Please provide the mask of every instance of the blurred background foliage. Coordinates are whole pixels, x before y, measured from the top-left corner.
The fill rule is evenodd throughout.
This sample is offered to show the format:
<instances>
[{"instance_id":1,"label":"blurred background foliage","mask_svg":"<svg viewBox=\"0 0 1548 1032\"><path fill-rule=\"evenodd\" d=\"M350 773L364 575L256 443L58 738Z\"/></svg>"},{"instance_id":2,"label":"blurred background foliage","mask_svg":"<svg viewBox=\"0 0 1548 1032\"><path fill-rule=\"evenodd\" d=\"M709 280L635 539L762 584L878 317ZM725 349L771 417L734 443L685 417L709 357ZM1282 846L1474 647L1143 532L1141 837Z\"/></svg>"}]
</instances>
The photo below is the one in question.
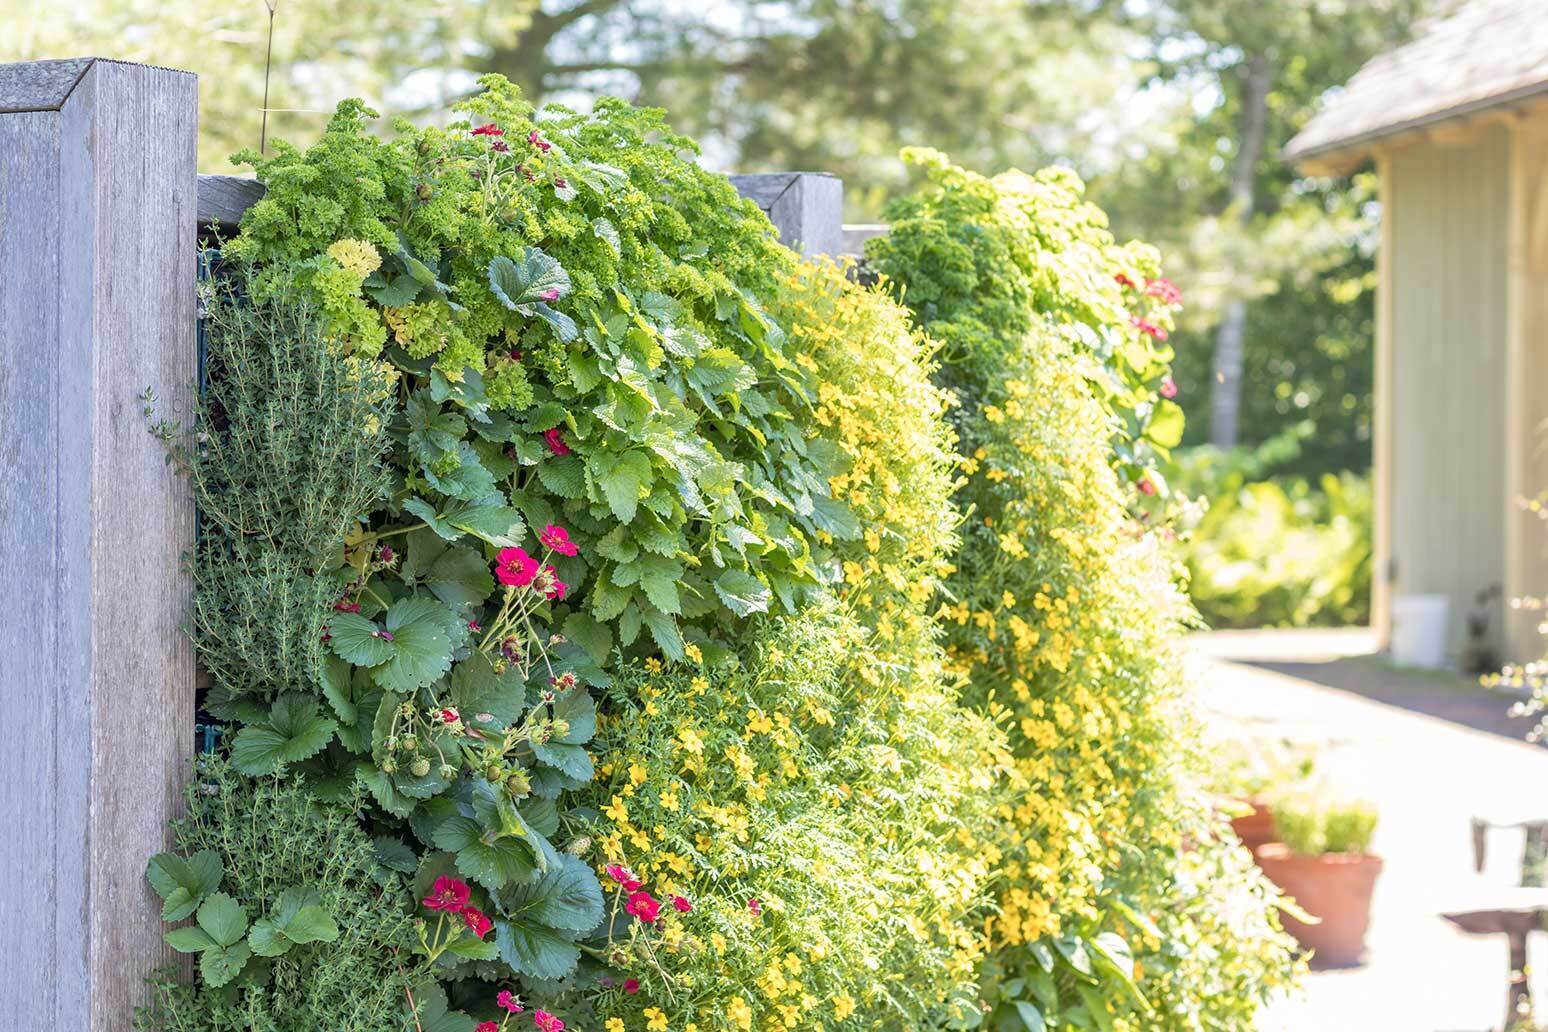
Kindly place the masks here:
<instances>
[{"instance_id":1,"label":"blurred background foliage","mask_svg":"<svg viewBox=\"0 0 1548 1032\"><path fill-rule=\"evenodd\" d=\"M1063 163L1081 174L1121 240L1138 236L1159 245L1187 303L1173 338L1187 445L1212 444L1215 450L1178 459L1193 487L1222 499L1242 469L1226 459L1244 449L1258 478L1284 477L1287 528L1349 503L1322 490L1326 474L1362 473L1369 468L1374 255L1379 209L1370 172L1339 179L1305 178L1279 156L1326 91L1347 79L1369 56L1402 41L1422 16L1449 12L1456 0L861 0L433 0L411 5L363 0L0 0L0 61L94 53L199 72L205 171L233 171L228 155L259 140L272 17L268 135L309 144L340 97L360 96L384 111L432 120L473 89L477 74L501 71L535 99L584 109L603 93L669 109L674 125L704 141L706 164L725 170L811 169L842 175L852 221L876 220L887 197L918 184L898 156L901 146L930 145L985 173ZM1200 535L1239 525L1217 507ZM1299 447L1259 449L1290 433ZM1196 473L1223 462L1215 484Z\"/></svg>"}]
</instances>

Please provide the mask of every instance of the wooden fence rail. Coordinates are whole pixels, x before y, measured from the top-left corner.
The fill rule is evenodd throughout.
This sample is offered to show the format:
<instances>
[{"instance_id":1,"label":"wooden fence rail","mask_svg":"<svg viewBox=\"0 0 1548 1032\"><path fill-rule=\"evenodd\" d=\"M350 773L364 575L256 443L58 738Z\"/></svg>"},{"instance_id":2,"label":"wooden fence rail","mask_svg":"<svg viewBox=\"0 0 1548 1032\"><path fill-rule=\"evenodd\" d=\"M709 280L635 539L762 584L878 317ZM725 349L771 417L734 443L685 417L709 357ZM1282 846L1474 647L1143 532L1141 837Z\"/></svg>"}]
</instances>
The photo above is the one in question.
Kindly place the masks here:
<instances>
[{"instance_id":1,"label":"wooden fence rail","mask_svg":"<svg viewBox=\"0 0 1548 1032\"><path fill-rule=\"evenodd\" d=\"M182 559L193 543L194 511L190 493L149 431L152 399L157 416L188 421L195 378L195 285L198 233L212 223L230 230L264 189L252 179L197 175L197 83L190 73L92 58L0 65L0 586L6 602L0 626L0 722L9 738L0 755L0 822L7 889L0 944L8 969L0 984L0 1015L15 1029L128 1030L148 972L168 961L157 903L142 879L146 859L166 845L168 820L178 811L194 745L195 663L183 632L192 588ZM841 180L819 172L732 176L733 183L767 212L785 241L809 256L845 253Z\"/></svg>"}]
</instances>

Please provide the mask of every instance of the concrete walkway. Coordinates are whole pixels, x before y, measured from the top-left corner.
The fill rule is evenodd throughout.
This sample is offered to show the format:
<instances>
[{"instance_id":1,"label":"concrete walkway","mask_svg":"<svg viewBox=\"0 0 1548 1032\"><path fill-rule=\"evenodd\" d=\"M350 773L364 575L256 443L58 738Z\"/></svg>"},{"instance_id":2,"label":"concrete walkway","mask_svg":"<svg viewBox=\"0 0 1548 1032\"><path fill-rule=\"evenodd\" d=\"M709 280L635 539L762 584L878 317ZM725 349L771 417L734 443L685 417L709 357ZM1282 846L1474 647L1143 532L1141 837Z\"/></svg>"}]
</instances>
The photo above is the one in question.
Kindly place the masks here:
<instances>
[{"instance_id":1,"label":"concrete walkway","mask_svg":"<svg viewBox=\"0 0 1548 1032\"><path fill-rule=\"evenodd\" d=\"M1438 916L1442 911L1475 908L1519 868L1520 840L1503 833L1490 839L1489 867L1481 877L1473 872L1469 819L1476 815L1498 821L1548 818L1548 751L1523 742L1533 720L1508 717L1509 701L1461 677L1393 669L1371 654L1372 639L1365 631L1204 633L1193 640L1198 700L1216 736L1281 739L1320 746L1319 775L1341 791L1374 801L1382 814L1374 848L1387 862L1376 893L1367 962L1358 969L1312 973L1303 997L1282 1001L1258 1026L1264 1032L1479 1032L1500 1027L1505 1011L1507 954L1502 938L1467 938ZM1542 1015L1548 1011L1548 934L1538 934L1531 949L1532 985Z\"/></svg>"}]
</instances>

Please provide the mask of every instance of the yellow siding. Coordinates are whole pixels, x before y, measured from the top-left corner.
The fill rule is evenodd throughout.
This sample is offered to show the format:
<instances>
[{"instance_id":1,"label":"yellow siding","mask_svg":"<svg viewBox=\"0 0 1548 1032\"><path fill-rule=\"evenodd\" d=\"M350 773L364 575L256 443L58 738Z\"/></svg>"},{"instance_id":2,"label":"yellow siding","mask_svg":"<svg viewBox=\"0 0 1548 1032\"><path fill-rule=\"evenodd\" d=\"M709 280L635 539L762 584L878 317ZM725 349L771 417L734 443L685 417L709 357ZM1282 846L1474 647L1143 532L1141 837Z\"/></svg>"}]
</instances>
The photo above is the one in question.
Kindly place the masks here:
<instances>
[{"instance_id":1,"label":"yellow siding","mask_svg":"<svg viewBox=\"0 0 1548 1032\"><path fill-rule=\"evenodd\" d=\"M1512 178L1516 216L1512 218L1511 263L1512 308L1518 321L1516 332L1509 337L1511 348L1507 385L1507 499L1506 593L1510 597L1541 596L1548 592L1548 527L1539 514L1522 510L1517 500L1548 491L1548 438L1543 431L1548 418L1548 119L1540 112L1522 119L1516 134ZM1520 660L1535 658L1543 653L1543 643L1536 629L1540 613L1512 613L1507 622L1509 657Z\"/></svg>"},{"instance_id":2,"label":"yellow siding","mask_svg":"<svg viewBox=\"0 0 1548 1032\"><path fill-rule=\"evenodd\" d=\"M1479 590L1505 587L1505 433L1511 142L1508 129L1496 126L1464 146L1444 147L1422 142L1393 152L1385 163L1390 173L1386 268L1391 278L1391 378L1389 399L1392 594L1443 593L1452 597L1450 653L1456 657L1464 639L1464 620ZM1491 622L1494 635L1500 634L1501 618L1497 607Z\"/></svg>"}]
</instances>

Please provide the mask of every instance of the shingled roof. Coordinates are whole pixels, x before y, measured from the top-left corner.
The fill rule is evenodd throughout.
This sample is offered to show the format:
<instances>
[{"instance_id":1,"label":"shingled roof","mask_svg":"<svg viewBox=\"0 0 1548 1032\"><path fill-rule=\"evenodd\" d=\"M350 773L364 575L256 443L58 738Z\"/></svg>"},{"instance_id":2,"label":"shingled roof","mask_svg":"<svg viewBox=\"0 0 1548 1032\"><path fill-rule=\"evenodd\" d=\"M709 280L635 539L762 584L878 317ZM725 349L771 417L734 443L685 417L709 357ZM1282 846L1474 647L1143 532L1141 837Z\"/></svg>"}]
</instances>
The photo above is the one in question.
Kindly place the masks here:
<instances>
[{"instance_id":1,"label":"shingled roof","mask_svg":"<svg viewBox=\"0 0 1548 1032\"><path fill-rule=\"evenodd\" d=\"M1329 96L1322 109L1286 147L1286 157L1299 162L1363 149L1378 140L1548 93L1548 0L1472 0L1450 17L1427 23L1412 42L1369 60L1341 91Z\"/></svg>"}]
</instances>

